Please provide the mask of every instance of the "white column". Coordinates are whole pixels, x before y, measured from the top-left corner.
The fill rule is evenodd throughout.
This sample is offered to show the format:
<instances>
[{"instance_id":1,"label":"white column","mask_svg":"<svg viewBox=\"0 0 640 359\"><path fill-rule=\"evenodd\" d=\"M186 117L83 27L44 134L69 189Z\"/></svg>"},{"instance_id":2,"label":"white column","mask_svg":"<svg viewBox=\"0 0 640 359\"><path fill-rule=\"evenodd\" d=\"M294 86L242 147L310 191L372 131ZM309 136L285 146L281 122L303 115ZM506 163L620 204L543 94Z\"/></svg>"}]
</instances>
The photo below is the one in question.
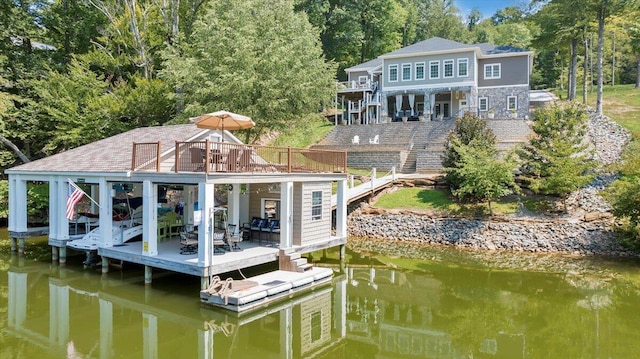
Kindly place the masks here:
<instances>
[{"instance_id":1,"label":"white column","mask_svg":"<svg viewBox=\"0 0 640 359\"><path fill-rule=\"evenodd\" d=\"M154 256L158 255L157 246L158 241L157 236L157 200L158 202L157 193L157 185L146 179L143 183L143 245L142 254L146 256Z\"/></svg>"},{"instance_id":2,"label":"white column","mask_svg":"<svg viewBox=\"0 0 640 359\"><path fill-rule=\"evenodd\" d=\"M55 207L55 211L57 211L57 216L56 220L58 224L58 235L57 239L61 240L65 240L69 239L69 221L66 217L66 203L68 196L69 189L68 188L68 179L64 178L59 178L56 185L57 189L57 197L50 197L50 205L51 203L51 198L57 198L57 202L56 206L49 206L51 207Z\"/></svg>"},{"instance_id":3,"label":"white column","mask_svg":"<svg viewBox=\"0 0 640 359\"><path fill-rule=\"evenodd\" d=\"M336 219L336 235L343 238L347 238L347 199L348 193L347 183L346 179L344 180L339 180L337 183L337 196Z\"/></svg>"},{"instance_id":4,"label":"white column","mask_svg":"<svg viewBox=\"0 0 640 359\"><path fill-rule=\"evenodd\" d=\"M27 273L8 272L8 326L14 328L21 328L27 316Z\"/></svg>"},{"instance_id":5,"label":"white column","mask_svg":"<svg viewBox=\"0 0 640 359\"><path fill-rule=\"evenodd\" d=\"M60 207L58 199L58 178L50 175L49 180L49 232L48 237L54 239L58 239L59 237L60 219L59 221L60 213ZM65 209L66 207L66 198L65 200Z\"/></svg>"},{"instance_id":6,"label":"white column","mask_svg":"<svg viewBox=\"0 0 640 359\"><path fill-rule=\"evenodd\" d=\"M101 234L102 245L109 247L113 246L112 225L113 227L112 218L112 210L113 206L112 201L112 188L105 178L101 178L99 181L99 201L100 205L99 218L100 236Z\"/></svg>"},{"instance_id":7,"label":"white column","mask_svg":"<svg viewBox=\"0 0 640 359\"><path fill-rule=\"evenodd\" d=\"M280 319L280 358L285 359L289 359L293 358L293 330L292 326L293 318L292 307L290 306L279 311Z\"/></svg>"},{"instance_id":8,"label":"white column","mask_svg":"<svg viewBox=\"0 0 640 359\"><path fill-rule=\"evenodd\" d=\"M19 175L10 176L9 186L10 184L9 193L9 231L26 232L28 227L27 226L27 186L26 181L22 180Z\"/></svg>"},{"instance_id":9,"label":"white column","mask_svg":"<svg viewBox=\"0 0 640 359\"><path fill-rule=\"evenodd\" d=\"M232 190L228 192L229 206L229 211L228 216L229 214L228 220L229 224L235 224L238 231L240 227L240 196L241 184L233 184Z\"/></svg>"},{"instance_id":10,"label":"white column","mask_svg":"<svg viewBox=\"0 0 640 359\"><path fill-rule=\"evenodd\" d=\"M194 202L195 202L194 198L195 194L194 195L195 190L193 186L189 185L185 185L183 193L185 205L183 213L183 220L185 224L194 225L193 220Z\"/></svg>"},{"instance_id":11,"label":"white column","mask_svg":"<svg viewBox=\"0 0 640 359\"><path fill-rule=\"evenodd\" d=\"M198 265L207 266L211 265L212 259L212 242L213 220L211 213L215 204L214 198L215 190L213 184L205 183L199 183L198 199L199 207L201 211L201 221L194 224L198 225Z\"/></svg>"},{"instance_id":12,"label":"white column","mask_svg":"<svg viewBox=\"0 0 640 359\"><path fill-rule=\"evenodd\" d=\"M143 359L153 359L158 358L158 328L157 317L151 314L143 313Z\"/></svg>"},{"instance_id":13,"label":"white column","mask_svg":"<svg viewBox=\"0 0 640 359\"><path fill-rule=\"evenodd\" d=\"M280 248L290 248L293 244L293 182L287 181L289 182L280 182L281 190L280 199L281 207L280 230Z\"/></svg>"},{"instance_id":14,"label":"white column","mask_svg":"<svg viewBox=\"0 0 640 359\"><path fill-rule=\"evenodd\" d=\"M100 317L99 321L100 329L100 359L107 359L112 357L113 333L113 304L110 302L103 299L99 299L99 309Z\"/></svg>"}]
</instances>

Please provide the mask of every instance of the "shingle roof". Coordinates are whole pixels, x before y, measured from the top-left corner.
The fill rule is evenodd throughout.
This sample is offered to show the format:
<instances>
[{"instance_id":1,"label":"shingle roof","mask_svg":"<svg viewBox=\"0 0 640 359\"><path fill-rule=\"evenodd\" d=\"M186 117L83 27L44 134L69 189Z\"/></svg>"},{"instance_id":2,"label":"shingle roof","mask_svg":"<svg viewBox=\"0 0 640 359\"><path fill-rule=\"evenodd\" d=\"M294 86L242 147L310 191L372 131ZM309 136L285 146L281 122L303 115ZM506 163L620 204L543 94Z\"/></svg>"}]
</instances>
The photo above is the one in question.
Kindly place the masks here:
<instances>
[{"instance_id":1,"label":"shingle roof","mask_svg":"<svg viewBox=\"0 0 640 359\"><path fill-rule=\"evenodd\" d=\"M143 143L148 142L161 142L161 152L164 152L175 146L175 141L185 141L208 131L197 128L194 124L148 127L139 128L47 157L11 168L7 171L60 172L125 172L131 169L133 142Z\"/></svg>"},{"instance_id":2,"label":"shingle roof","mask_svg":"<svg viewBox=\"0 0 640 359\"><path fill-rule=\"evenodd\" d=\"M381 57L400 55L407 55L416 53L433 52L462 49L472 49L476 47L475 45L470 45L438 37L435 37L419 42L383 55Z\"/></svg>"},{"instance_id":3,"label":"shingle roof","mask_svg":"<svg viewBox=\"0 0 640 359\"><path fill-rule=\"evenodd\" d=\"M349 72L350 71L365 71L382 65L382 59L378 58L376 58L365 62L345 69L345 71Z\"/></svg>"}]
</instances>

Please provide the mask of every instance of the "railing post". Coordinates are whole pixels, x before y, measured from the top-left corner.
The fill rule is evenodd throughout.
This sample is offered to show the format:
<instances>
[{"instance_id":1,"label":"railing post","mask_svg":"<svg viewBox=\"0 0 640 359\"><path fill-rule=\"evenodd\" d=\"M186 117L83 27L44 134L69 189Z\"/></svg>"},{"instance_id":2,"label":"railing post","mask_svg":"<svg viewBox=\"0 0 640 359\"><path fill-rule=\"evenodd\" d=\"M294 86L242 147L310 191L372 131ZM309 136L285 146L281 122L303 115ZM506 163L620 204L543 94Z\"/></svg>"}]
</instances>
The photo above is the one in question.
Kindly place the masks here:
<instances>
[{"instance_id":1,"label":"railing post","mask_svg":"<svg viewBox=\"0 0 640 359\"><path fill-rule=\"evenodd\" d=\"M131 166L131 170L134 171L135 171L136 157L137 147L136 142L133 142L132 160Z\"/></svg>"},{"instance_id":2,"label":"railing post","mask_svg":"<svg viewBox=\"0 0 640 359\"><path fill-rule=\"evenodd\" d=\"M290 145L287 149L287 163L288 161L287 168L287 172L290 173L292 172L292 165L291 160L292 162L292 157L291 155L292 153Z\"/></svg>"},{"instance_id":3,"label":"railing post","mask_svg":"<svg viewBox=\"0 0 640 359\"><path fill-rule=\"evenodd\" d=\"M177 141L175 141L175 145L174 154L175 152L174 161L174 169L175 173L178 173L179 169L179 147L179 142Z\"/></svg>"},{"instance_id":4,"label":"railing post","mask_svg":"<svg viewBox=\"0 0 640 359\"><path fill-rule=\"evenodd\" d=\"M349 175L350 183L350 188L354 188L354 175Z\"/></svg>"},{"instance_id":5,"label":"railing post","mask_svg":"<svg viewBox=\"0 0 640 359\"><path fill-rule=\"evenodd\" d=\"M344 173L348 173L347 163L347 151L343 151L343 161L344 161L343 165L343 169Z\"/></svg>"},{"instance_id":6,"label":"railing post","mask_svg":"<svg viewBox=\"0 0 640 359\"><path fill-rule=\"evenodd\" d=\"M161 152L161 143L162 142L158 141L156 149L156 172L160 172L161 160L160 156Z\"/></svg>"},{"instance_id":7,"label":"railing post","mask_svg":"<svg viewBox=\"0 0 640 359\"><path fill-rule=\"evenodd\" d=\"M394 166L392 166L391 171L392 176L392 180L395 181L396 179L396 167Z\"/></svg>"},{"instance_id":8,"label":"railing post","mask_svg":"<svg viewBox=\"0 0 640 359\"><path fill-rule=\"evenodd\" d=\"M208 174L209 174L210 166L210 142L208 138L205 141L205 173Z\"/></svg>"}]
</instances>

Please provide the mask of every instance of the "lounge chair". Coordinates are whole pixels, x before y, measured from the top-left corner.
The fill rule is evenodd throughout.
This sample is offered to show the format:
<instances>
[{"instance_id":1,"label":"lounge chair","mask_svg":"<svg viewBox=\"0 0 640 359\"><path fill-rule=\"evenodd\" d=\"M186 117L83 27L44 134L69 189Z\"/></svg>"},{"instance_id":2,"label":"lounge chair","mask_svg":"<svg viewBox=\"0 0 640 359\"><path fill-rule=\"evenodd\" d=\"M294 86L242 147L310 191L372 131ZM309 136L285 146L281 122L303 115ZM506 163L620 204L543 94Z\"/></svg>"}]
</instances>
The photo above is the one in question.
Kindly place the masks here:
<instances>
[{"instance_id":1,"label":"lounge chair","mask_svg":"<svg viewBox=\"0 0 640 359\"><path fill-rule=\"evenodd\" d=\"M270 220L268 226L265 230L269 233L269 240L273 240L273 236L274 234L278 234L279 236L280 230L280 220ZM276 243L275 242L276 246L279 241L279 237L278 236L278 241L275 241Z\"/></svg>"},{"instance_id":2,"label":"lounge chair","mask_svg":"<svg viewBox=\"0 0 640 359\"><path fill-rule=\"evenodd\" d=\"M374 135L376 136L372 139L369 139L369 144L379 144L379 135Z\"/></svg>"},{"instance_id":3,"label":"lounge chair","mask_svg":"<svg viewBox=\"0 0 640 359\"><path fill-rule=\"evenodd\" d=\"M180 242L181 246L180 250L180 254L196 254L198 250L198 239L195 233L184 232L180 232Z\"/></svg>"},{"instance_id":4,"label":"lounge chair","mask_svg":"<svg viewBox=\"0 0 640 359\"><path fill-rule=\"evenodd\" d=\"M190 147L189 150L191 160L191 164L195 166L195 171L203 171L205 167L205 157L202 149L197 147Z\"/></svg>"},{"instance_id":5,"label":"lounge chair","mask_svg":"<svg viewBox=\"0 0 640 359\"><path fill-rule=\"evenodd\" d=\"M240 149L235 148L231 148L228 153L227 160L227 167L229 172L237 172L239 168L238 160L239 160L240 153Z\"/></svg>"},{"instance_id":6,"label":"lounge chair","mask_svg":"<svg viewBox=\"0 0 640 359\"><path fill-rule=\"evenodd\" d=\"M360 142L359 136L358 135L354 135L352 139L352 144L359 144Z\"/></svg>"}]
</instances>

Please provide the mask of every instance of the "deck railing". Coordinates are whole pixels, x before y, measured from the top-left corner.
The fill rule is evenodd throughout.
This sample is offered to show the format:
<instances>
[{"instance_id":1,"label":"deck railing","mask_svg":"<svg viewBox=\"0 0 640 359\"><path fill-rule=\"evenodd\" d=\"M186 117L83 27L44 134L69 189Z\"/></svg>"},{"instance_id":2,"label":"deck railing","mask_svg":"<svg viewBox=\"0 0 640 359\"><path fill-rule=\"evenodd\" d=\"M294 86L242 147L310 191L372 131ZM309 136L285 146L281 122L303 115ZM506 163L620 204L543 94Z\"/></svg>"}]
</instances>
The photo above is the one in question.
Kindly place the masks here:
<instances>
[{"instance_id":1,"label":"deck railing","mask_svg":"<svg viewBox=\"0 0 640 359\"><path fill-rule=\"evenodd\" d=\"M167 171L171 166L171 171L178 172L233 173L290 173L294 172L311 173L346 173L346 151L338 151L303 149L287 147L259 146L220 142L213 142L208 141L180 142L175 142L174 162L166 165ZM160 151L157 143L156 158L148 158L147 144L133 143L133 154L132 171L144 171L155 170L160 171L161 165L157 155ZM155 162L154 166L148 165Z\"/></svg>"},{"instance_id":2,"label":"deck railing","mask_svg":"<svg viewBox=\"0 0 640 359\"><path fill-rule=\"evenodd\" d=\"M132 165L132 171L138 171L142 170L147 171L153 171L160 172L160 159L159 155L160 151L160 142L146 143L139 143L133 142Z\"/></svg>"}]
</instances>

